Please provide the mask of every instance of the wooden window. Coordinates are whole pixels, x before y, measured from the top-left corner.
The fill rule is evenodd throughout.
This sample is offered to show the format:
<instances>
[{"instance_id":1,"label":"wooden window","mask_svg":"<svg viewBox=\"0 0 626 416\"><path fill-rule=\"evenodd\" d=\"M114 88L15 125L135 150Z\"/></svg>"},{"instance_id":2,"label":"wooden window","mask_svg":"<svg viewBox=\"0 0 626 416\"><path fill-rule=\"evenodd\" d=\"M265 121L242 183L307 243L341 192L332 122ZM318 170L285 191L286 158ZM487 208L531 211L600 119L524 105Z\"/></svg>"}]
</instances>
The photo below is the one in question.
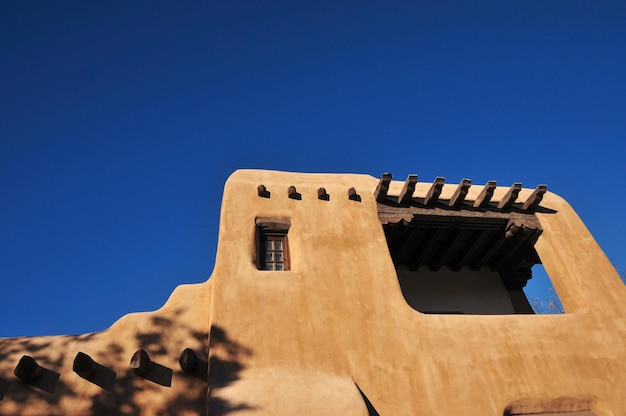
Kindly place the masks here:
<instances>
[{"instance_id":1,"label":"wooden window","mask_svg":"<svg viewBox=\"0 0 626 416\"><path fill-rule=\"evenodd\" d=\"M287 235L290 224L289 219L269 218L256 218L256 262L258 270L279 271L290 271L289 250Z\"/></svg>"},{"instance_id":2,"label":"wooden window","mask_svg":"<svg viewBox=\"0 0 626 416\"><path fill-rule=\"evenodd\" d=\"M264 243L264 259L263 270L273 270L278 271L289 270L286 252L286 235L266 235Z\"/></svg>"}]
</instances>

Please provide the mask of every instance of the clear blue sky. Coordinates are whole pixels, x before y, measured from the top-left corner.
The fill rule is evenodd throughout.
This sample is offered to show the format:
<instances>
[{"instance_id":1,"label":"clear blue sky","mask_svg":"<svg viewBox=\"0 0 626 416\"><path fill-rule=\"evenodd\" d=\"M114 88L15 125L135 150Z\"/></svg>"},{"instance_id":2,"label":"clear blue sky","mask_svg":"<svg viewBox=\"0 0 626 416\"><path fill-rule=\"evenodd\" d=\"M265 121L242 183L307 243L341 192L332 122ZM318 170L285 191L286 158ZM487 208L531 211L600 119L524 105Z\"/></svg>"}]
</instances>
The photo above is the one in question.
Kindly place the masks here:
<instances>
[{"instance_id":1,"label":"clear blue sky","mask_svg":"<svg viewBox=\"0 0 626 416\"><path fill-rule=\"evenodd\" d=\"M542 183L571 202L615 266L626 267L624 205L626 114L626 3L599 1L418 1L396 2L352 1L147 1L143 2L27 1L0 1L0 336L83 333L104 329L125 313L159 308L177 284L205 281L212 271L216 248L221 195L225 179L239 167L311 172L393 173L399 180L414 172L427 181L439 175L454 183L467 176L480 185L493 178L505 186L519 180L528 188Z\"/></svg>"}]
</instances>

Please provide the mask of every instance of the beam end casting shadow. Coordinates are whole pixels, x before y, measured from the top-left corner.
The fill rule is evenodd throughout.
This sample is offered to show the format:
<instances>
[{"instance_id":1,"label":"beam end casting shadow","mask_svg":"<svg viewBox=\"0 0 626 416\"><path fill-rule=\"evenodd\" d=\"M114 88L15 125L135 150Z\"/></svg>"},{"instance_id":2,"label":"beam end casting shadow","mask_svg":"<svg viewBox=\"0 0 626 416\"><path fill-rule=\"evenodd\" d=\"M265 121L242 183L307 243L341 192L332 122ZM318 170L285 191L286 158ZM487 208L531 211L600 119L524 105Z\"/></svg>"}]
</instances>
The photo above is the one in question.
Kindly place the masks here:
<instances>
[{"instance_id":1,"label":"beam end casting shadow","mask_svg":"<svg viewBox=\"0 0 626 416\"><path fill-rule=\"evenodd\" d=\"M56 390L60 374L40 366L31 356L23 355L20 360L14 371L15 376L22 381L51 394Z\"/></svg>"},{"instance_id":2,"label":"beam end casting shadow","mask_svg":"<svg viewBox=\"0 0 626 416\"><path fill-rule=\"evenodd\" d=\"M73 367L73 371L84 379L93 383L106 390L111 391L113 390L115 380L117 375L114 371L96 362L88 355L79 351L74 360Z\"/></svg>"},{"instance_id":3,"label":"beam end casting shadow","mask_svg":"<svg viewBox=\"0 0 626 416\"><path fill-rule=\"evenodd\" d=\"M145 350L139 348L133 355L131 359L130 365L134 373L138 376L163 386L167 387L171 387L172 376L173 372L170 368L161 365L150 360L149 356Z\"/></svg>"},{"instance_id":4,"label":"beam end casting shadow","mask_svg":"<svg viewBox=\"0 0 626 416\"><path fill-rule=\"evenodd\" d=\"M4 379L0 378L0 400L1 402L9 389L11 384L10 382Z\"/></svg>"},{"instance_id":5,"label":"beam end casting shadow","mask_svg":"<svg viewBox=\"0 0 626 416\"><path fill-rule=\"evenodd\" d=\"M208 371L208 362L198 357L196 353L191 348L187 348L181 353L179 361L181 368L184 372L193 376L207 383Z\"/></svg>"}]
</instances>

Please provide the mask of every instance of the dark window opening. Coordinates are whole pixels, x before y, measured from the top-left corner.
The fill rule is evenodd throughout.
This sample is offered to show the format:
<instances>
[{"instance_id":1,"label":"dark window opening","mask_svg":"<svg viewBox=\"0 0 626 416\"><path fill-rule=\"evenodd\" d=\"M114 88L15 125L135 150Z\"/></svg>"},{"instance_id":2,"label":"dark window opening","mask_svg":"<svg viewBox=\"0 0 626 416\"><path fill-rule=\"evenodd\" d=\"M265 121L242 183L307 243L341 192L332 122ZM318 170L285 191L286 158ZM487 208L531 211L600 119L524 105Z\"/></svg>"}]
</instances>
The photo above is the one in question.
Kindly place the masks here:
<instances>
[{"instance_id":1,"label":"dark window opening","mask_svg":"<svg viewBox=\"0 0 626 416\"><path fill-rule=\"evenodd\" d=\"M553 287L550 279L542 264L538 264L532 267L532 278L524 289L524 291L535 314L561 314L565 313L564 308L556 291Z\"/></svg>"},{"instance_id":2,"label":"dark window opening","mask_svg":"<svg viewBox=\"0 0 626 416\"><path fill-rule=\"evenodd\" d=\"M287 234L290 226L290 220L282 218L256 218L256 262L258 270L277 271L290 271L290 260Z\"/></svg>"}]
</instances>

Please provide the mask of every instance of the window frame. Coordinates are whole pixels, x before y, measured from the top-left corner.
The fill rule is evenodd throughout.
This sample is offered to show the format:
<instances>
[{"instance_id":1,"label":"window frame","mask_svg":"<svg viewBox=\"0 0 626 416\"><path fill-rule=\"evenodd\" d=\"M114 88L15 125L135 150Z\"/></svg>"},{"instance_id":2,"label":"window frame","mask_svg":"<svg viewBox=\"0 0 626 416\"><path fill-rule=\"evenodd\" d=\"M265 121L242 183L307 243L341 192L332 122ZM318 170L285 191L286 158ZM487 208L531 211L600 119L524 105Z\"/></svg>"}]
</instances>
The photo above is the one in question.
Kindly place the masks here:
<instances>
[{"instance_id":1,"label":"window frame","mask_svg":"<svg viewBox=\"0 0 626 416\"><path fill-rule=\"evenodd\" d=\"M256 243L255 252L255 263L259 271L290 271L291 267L288 234L291 223L288 218L273 218L257 217L255 221L256 225L255 239ZM269 253L273 253L273 259L271 263L277 264L281 263L283 266L282 270L275 267L268 269L267 267L268 261L267 257ZM280 242L282 246L282 250L276 250L274 242L272 247L269 252L267 245L268 241ZM276 253L282 253L282 262L276 260Z\"/></svg>"}]
</instances>

